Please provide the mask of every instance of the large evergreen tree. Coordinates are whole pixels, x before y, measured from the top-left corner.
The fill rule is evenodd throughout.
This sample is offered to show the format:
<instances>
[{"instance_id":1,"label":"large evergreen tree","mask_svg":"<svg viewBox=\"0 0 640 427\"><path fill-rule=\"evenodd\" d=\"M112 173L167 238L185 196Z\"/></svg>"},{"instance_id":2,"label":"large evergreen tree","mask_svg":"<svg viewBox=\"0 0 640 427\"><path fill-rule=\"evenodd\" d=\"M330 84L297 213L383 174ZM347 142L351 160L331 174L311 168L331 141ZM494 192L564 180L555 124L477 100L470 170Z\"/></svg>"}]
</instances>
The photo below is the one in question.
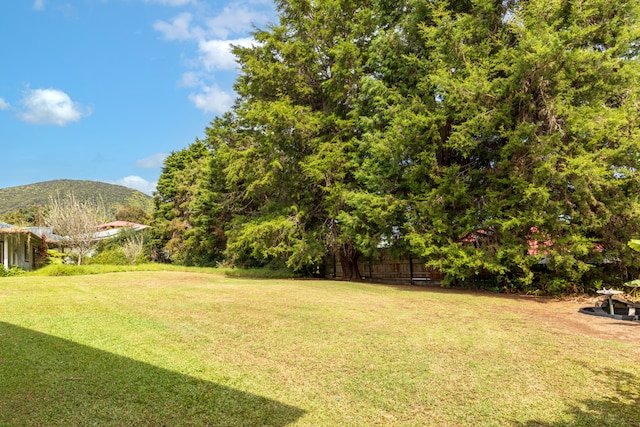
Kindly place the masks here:
<instances>
[{"instance_id":1,"label":"large evergreen tree","mask_svg":"<svg viewBox=\"0 0 640 427\"><path fill-rule=\"evenodd\" d=\"M208 172L192 192L171 189L179 182L191 182L192 168L171 166L178 158L169 158L159 192L160 217L168 220L164 239L182 245L189 239L178 228L192 229L193 242L201 241L215 223L229 259L242 265L282 264L301 271L317 264L328 251L337 254L348 277L359 278L358 257L375 257L382 246L390 246L446 273L449 280L466 279L488 273L512 286L529 286L534 279L533 270L543 262L549 279L541 285L557 291L581 279L594 263L628 266L626 241L638 233L639 82L640 7L632 0L611 1L512 0L434 1L278 0L279 24L255 32L255 46L235 49L242 71L235 87L239 97L232 112L213 121L207 130L206 149ZM185 193L195 205L184 210L176 195Z\"/></svg>"},{"instance_id":2,"label":"large evergreen tree","mask_svg":"<svg viewBox=\"0 0 640 427\"><path fill-rule=\"evenodd\" d=\"M157 250L155 258L159 260L167 259L180 264L191 265L213 265L222 258L225 240L223 231L221 227L224 222L219 205L214 199L213 173L217 170L210 167L211 155L208 147L201 141L198 140L187 148L170 154L164 164L154 197L156 208L154 215L154 246Z\"/></svg>"},{"instance_id":3,"label":"large evergreen tree","mask_svg":"<svg viewBox=\"0 0 640 427\"><path fill-rule=\"evenodd\" d=\"M303 271L317 265L329 250L337 253L348 277L359 278L357 262L364 239L376 234L376 230L359 235L350 219L351 210L363 208L352 199L355 182L354 174L358 161L358 128L357 104L371 35L374 30L369 2L345 0L315 2L303 1L277 1L281 19L279 24L255 34L256 44L251 48L235 48L242 71L236 85L240 100L227 120L215 121L209 132L214 155L223 169L228 193L235 202L231 210L237 215L228 232L227 254L238 263L281 262L294 269Z\"/></svg>"},{"instance_id":4,"label":"large evergreen tree","mask_svg":"<svg viewBox=\"0 0 640 427\"><path fill-rule=\"evenodd\" d=\"M371 99L378 97L380 105L367 135L371 146L364 176L375 183L379 176L390 177L382 186L407 204L403 235L413 251L430 265L447 273L450 279L467 279L485 271L523 285L532 282L532 268L544 259L549 273L561 287L579 279L595 261L620 262L626 259L626 241L638 231L638 88L640 68L638 63L639 11L636 1L497 1L481 0L470 2L437 1L420 19L421 39L416 46L403 39L403 34L414 35L415 21L411 16L392 32L384 33L376 44L383 47L398 45L407 53L403 60L421 75L398 82L396 68L371 82ZM531 251L534 240L542 250Z\"/></svg>"}]
</instances>

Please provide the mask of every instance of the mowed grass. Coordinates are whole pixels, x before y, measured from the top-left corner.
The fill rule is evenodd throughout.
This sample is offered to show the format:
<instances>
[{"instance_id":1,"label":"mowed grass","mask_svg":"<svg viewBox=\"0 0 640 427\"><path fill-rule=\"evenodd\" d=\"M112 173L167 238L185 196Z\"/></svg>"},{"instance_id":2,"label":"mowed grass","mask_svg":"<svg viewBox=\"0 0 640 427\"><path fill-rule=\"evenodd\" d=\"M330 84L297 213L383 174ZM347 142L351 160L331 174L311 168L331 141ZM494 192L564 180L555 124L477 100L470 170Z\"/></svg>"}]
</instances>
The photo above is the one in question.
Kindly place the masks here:
<instances>
[{"instance_id":1,"label":"mowed grass","mask_svg":"<svg viewBox=\"0 0 640 427\"><path fill-rule=\"evenodd\" d=\"M82 276L58 277L17 277L0 279L0 426L43 426L93 425L136 426L285 426L640 426L640 353L636 346L584 336L533 323L518 311L523 302L491 295L433 291L380 285L314 280L230 278L218 273L178 271L137 271Z\"/></svg>"}]
</instances>

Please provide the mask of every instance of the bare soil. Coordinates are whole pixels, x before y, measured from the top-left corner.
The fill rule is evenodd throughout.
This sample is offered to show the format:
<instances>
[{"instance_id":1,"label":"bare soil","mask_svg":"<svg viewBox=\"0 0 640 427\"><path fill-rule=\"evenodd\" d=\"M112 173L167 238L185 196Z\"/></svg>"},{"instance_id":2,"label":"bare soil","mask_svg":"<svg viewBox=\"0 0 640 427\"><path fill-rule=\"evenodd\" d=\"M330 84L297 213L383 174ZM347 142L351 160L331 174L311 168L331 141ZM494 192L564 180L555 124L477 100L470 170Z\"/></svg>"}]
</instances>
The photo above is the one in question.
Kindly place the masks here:
<instances>
[{"instance_id":1,"label":"bare soil","mask_svg":"<svg viewBox=\"0 0 640 427\"><path fill-rule=\"evenodd\" d=\"M531 318L532 321L545 325L556 330L601 339L622 342L636 345L640 356L640 321L625 321L579 313L579 309L583 307L592 307L599 304L603 298L599 297L580 296L560 298L524 297L514 297L521 301L520 312Z\"/></svg>"},{"instance_id":2,"label":"bare soil","mask_svg":"<svg viewBox=\"0 0 640 427\"><path fill-rule=\"evenodd\" d=\"M559 333L565 333L630 344L636 349L636 355L640 361L640 321L625 321L585 314L578 311L583 307L592 307L601 304L605 297L601 296L578 295L559 298L555 297L541 297L525 295L514 295L489 293L485 291L449 289L428 286L422 287L410 286L403 289L420 290L431 292L449 292L482 295L490 295L497 298L505 298L510 300L515 304L507 304L503 309L512 310L514 314L525 315L532 323L542 325Z\"/></svg>"}]
</instances>

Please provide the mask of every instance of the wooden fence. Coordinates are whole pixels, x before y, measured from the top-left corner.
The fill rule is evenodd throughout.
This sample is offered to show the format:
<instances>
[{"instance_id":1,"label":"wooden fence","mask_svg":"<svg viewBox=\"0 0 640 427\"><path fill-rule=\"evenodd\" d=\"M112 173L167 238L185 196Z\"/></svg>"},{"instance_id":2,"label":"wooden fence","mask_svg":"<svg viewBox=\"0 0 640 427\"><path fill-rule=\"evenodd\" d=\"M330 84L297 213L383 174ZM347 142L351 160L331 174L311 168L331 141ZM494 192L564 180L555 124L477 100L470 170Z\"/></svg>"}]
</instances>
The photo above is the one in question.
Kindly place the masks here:
<instances>
[{"instance_id":1,"label":"wooden fence","mask_svg":"<svg viewBox=\"0 0 640 427\"><path fill-rule=\"evenodd\" d=\"M443 277L443 274L436 270L427 268L422 262L414 258L400 259L396 259L383 255L381 259L376 261L362 260L358 263L360 273L363 279L379 282L400 283L408 283L422 285L439 284ZM342 269L339 260L334 256L329 256L325 263L325 273L328 277L342 279L343 275Z\"/></svg>"}]
</instances>

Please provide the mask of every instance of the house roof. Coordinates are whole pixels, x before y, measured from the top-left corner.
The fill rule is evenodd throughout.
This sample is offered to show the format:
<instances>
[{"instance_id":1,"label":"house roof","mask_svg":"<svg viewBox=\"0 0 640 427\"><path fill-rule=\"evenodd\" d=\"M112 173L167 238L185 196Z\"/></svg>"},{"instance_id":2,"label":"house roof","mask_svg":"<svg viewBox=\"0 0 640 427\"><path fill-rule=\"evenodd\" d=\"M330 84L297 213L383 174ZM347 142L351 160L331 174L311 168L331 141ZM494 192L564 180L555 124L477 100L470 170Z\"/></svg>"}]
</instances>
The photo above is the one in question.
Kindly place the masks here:
<instances>
[{"instance_id":1,"label":"house roof","mask_svg":"<svg viewBox=\"0 0 640 427\"><path fill-rule=\"evenodd\" d=\"M527 236L527 254L531 256L542 255L547 255L549 251L554 245L554 243L547 233L543 232L536 226L532 226L529 230L530 232ZM477 245L481 240L489 238L494 232L493 230L488 230L479 229L464 236L458 241ZM598 252L605 252L604 246L600 243L593 243L593 249Z\"/></svg>"},{"instance_id":2,"label":"house roof","mask_svg":"<svg viewBox=\"0 0 640 427\"><path fill-rule=\"evenodd\" d=\"M41 241L41 237L33 232L27 228L23 227L0 227L0 235L24 235L31 236L28 238L35 238Z\"/></svg>"},{"instance_id":3,"label":"house roof","mask_svg":"<svg viewBox=\"0 0 640 427\"><path fill-rule=\"evenodd\" d=\"M115 221L99 225L96 228L99 230L106 230L118 228L122 228L129 227L139 229L148 228L148 226L146 225L131 222L127 221Z\"/></svg>"},{"instance_id":4,"label":"house roof","mask_svg":"<svg viewBox=\"0 0 640 427\"><path fill-rule=\"evenodd\" d=\"M31 234L35 236L40 240L44 234L48 242L56 242L62 240L62 237L52 233L52 229L49 227L29 227L17 226L2 222L0 222L0 234Z\"/></svg>"},{"instance_id":5,"label":"house roof","mask_svg":"<svg viewBox=\"0 0 640 427\"><path fill-rule=\"evenodd\" d=\"M126 229L137 231L149 228L149 226L141 224L125 221L113 221L113 222L102 224L96 227L98 231L94 234L94 238L98 240L110 238L118 234Z\"/></svg>"},{"instance_id":6,"label":"house roof","mask_svg":"<svg viewBox=\"0 0 640 427\"><path fill-rule=\"evenodd\" d=\"M34 234L29 229L25 228L21 228L17 227L13 228L9 228L3 227L5 228L0 228L0 234L27 234L29 233Z\"/></svg>"}]
</instances>

